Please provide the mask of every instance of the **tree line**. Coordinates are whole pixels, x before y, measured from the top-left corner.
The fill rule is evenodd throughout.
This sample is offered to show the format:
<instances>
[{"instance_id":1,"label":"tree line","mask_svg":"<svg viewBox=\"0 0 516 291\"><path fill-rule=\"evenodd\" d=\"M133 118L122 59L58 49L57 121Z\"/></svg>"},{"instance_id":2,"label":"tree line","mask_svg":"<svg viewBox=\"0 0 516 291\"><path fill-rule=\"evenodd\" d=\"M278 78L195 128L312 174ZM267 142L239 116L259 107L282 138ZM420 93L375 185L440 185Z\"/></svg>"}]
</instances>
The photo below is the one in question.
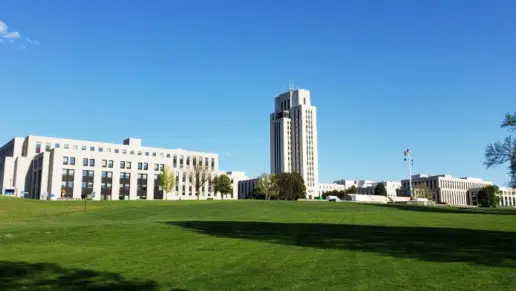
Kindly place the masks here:
<instances>
[{"instance_id":1,"label":"tree line","mask_svg":"<svg viewBox=\"0 0 516 291\"><path fill-rule=\"evenodd\" d=\"M250 198L254 199L273 200L294 200L306 198L306 188L304 180L299 173L290 173L268 174L264 173L259 177L256 185L253 191L250 195Z\"/></svg>"}]
</instances>

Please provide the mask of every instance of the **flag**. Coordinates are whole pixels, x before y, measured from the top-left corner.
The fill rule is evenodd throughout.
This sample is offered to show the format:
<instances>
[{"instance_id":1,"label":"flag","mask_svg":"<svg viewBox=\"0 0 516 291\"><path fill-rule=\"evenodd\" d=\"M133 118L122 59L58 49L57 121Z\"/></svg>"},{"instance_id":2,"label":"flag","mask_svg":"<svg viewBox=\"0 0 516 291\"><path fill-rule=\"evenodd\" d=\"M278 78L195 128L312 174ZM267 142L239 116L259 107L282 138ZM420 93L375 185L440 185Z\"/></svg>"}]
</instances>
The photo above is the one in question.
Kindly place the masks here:
<instances>
[{"instance_id":1,"label":"flag","mask_svg":"<svg viewBox=\"0 0 516 291\"><path fill-rule=\"evenodd\" d=\"M403 152L404 156L408 156L409 152L409 149L408 149Z\"/></svg>"}]
</instances>

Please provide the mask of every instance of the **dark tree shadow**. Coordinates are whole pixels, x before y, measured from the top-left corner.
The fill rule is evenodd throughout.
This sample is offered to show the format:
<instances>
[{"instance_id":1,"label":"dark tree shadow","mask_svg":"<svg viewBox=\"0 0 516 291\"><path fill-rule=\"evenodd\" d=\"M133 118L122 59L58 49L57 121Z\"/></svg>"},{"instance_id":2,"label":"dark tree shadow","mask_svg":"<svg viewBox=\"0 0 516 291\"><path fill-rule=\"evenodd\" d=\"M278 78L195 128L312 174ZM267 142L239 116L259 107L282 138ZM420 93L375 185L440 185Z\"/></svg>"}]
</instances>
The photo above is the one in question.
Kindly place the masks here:
<instances>
[{"instance_id":1,"label":"dark tree shadow","mask_svg":"<svg viewBox=\"0 0 516 291\"><path fill-rule=\"evenodd\" d=\"M393 204L367 204L376 207L387 208L421 212L447 213L448 214L481 214L504 215L516 215L516 210L512 209L501 209L493 208L489 209L479 208L462 208L447 206L421 206L415 205Z\"/></svg>"},{"instance_id":2,"label":"dark tree shadow","mask_svg":"<svg viewBox=\"0 0 516 291\"><path fill-rule=\"evenodd\" d=\"M6 291L17 290L41 290L98 291L134 291L138 290L145 291L151 291L158 290L158 285L155 281L147 280L138 281L125 279L120 274L80 269L66 269L56 264L50 263L34 263L20 262L0 261L0 290Z\"/></svg>"},{"instance_id":3,"label":"dark tree shadow","mask_svg":"<svg viewBox=\"0 0 516 291\"><path fill-rule=\"evenodd\" d=\"M512 268L516 267L516 232L509 232L445 228L415 227L396 227L336 224L271 223L267 222L213 221L181 221L166 223L204 234L220 237L254 240L279 244L328 249L339 249L366 252L372 252L397 257L410 258L435 262L462 262L474 264Z\"/></svg>"}]
</instances>

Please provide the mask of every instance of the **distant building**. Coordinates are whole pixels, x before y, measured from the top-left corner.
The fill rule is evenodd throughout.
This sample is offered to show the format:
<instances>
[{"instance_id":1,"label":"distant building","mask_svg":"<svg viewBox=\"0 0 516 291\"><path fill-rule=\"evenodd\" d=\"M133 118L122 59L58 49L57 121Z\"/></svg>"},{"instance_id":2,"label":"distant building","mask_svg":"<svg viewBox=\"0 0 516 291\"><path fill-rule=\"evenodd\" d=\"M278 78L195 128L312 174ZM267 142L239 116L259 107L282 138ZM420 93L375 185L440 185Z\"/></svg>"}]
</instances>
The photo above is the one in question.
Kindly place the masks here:
<instances>
[{"instance_id":1,"label":"distant building","mask_svg":"<svg viewBox=\"0 0 516 291\"><path fill-rule=\"evenodd\" d=\"M239 199L250 199L252 194L257 186L258 183L260 178L253 178L255 179L250 179L240 180L238 184L238 195Z\"/></svg>"},{"instance_id":2,"label":"distant building","mask_svg":"<svg viewBox=\"0 0 516 291\"><path fill-rule=\"evenodd\" d=\"M499 196L499 206L504 207L512 207L516 206L516 189L512 188L502 187L498 187L501 192ZM482 188L471 189L468 191L469 201L472 201L471 205L478 205L478 193L482 190L483 186Z\"/></svg>"},{"instance_id":3,"label":"distant building","mask_svg":"<svg viewBox=\"0 0 516 291\"><path fill-rule=\"evenodd\" d=\"M324 193L332 191L345 191L346 189L344 185L334 183L330 184L326 183L319 183L319 196L322 196Z\"/></svg>"},{"instance_id":4,"label":"distant building","mask_svg":"<svg viewBox=\"0 0 516 291\"><path fill-rule=\"evenodd\" d=\"M387 196L391 197L396 196L398 192L401 187L401 182L397 181L383 181L381 182L375 182L367 184L363 184L362 187L358 187L358 194L374 195L376 186L381 183L385 186L387 194Z\"/></svg>"},{"instance_id":5,"label":"distant building","mask_svg":"<svg viewBox=\"0 0 516 291\"><path fill-rule=\"evenodd\" d=\"M341 179L333 182L336 184L342 185L346 188L344 189L348 189L354 186L357 188L364 187L368 187L377 182L369 180L351 180Z\"/></svg>"},{"instance_id":6,"label":"distant building","mask_svg":"<svg viewBox=\"0 0 516 291\"><path fill-rule=\"evenodd\" d=\"M432 191L434 201L440 203L444 203L452 205L474 205L469 191L487 186L488 185L492 185L492 182L482 180L482 179L469 177L459 178L444 174L431 176L422 174L412 175L412 184L413 188L417 187L420 185L424 185ZM409 195L409 179L401 180L402 188L400 189L401 195Z\"/></svg>"},{"instance_id":7,"label":"distant building","mask_svg":"<svg viewBox=\"0 0 516 291\"><path fill-rule=\"evenodd\" d=\"M128 138L121 144L88 141L38 136L16 137L0 148L0 193L14 193L18 196L35 199L66 198L77 199L91 195L94 200L114 200L163 199L164 193L158 182L158 176L165 165L169 165L176 176L176 186L172 193L168 193L168 199L197 199L192 179L193 165L201 165L209 168L212 176L227 174L233 181L233 193L226 194L224 199L238 199L238 181L247 178L243 172L227 172L218 170L219 160L217 154L174 149L143 147L140 139ZM200 199L222 199L221 194L212 192L211 179L200 190Z\"/></svg>"},{"instance_id":8,"label":"distant building","mask_svg":"<svg viewBox=\"0 0 516 291\"><path fill-rule=\"evenodd\" d=\"M297 89L286 92L275 97L275 110L270 116L270 150L271 174L290 172L297 172L303 177L307 190L307 199L313 199L319 195L318 188L318 159L317 124L316 107L311 104L310 91L302 89Z\"/></svg>"}]
</instances>

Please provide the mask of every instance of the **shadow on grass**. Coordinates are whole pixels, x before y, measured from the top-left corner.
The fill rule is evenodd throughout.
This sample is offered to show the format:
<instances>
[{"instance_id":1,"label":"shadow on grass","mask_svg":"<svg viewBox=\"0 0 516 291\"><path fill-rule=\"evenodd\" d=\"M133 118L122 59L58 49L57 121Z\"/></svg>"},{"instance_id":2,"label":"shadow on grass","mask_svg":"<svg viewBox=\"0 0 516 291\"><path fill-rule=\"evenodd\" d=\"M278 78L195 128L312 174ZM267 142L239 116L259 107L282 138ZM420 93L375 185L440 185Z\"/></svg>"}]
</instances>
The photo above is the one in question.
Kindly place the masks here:
<instances>
[{"instance_id":1,"label":"shadow on grass","mask_svg":"<svg viewBox=\"0 0 516 291\"><path fill-rule=\"evenodd\" d=\"M34 263L20 262L0 261L0 290L6 291L17 290L53 290L104 291L110 290L119 291L137 291L135 290L149 291L158 290L158 284L152 280L137 281L124 279L120 274L80 269L66 269L56 264L50 263Z\"/></svg>"},{"instance_id":2,"label":"shadow on grass","mask_svg":"<svg viewBox=\"0 0 516 291\"><path fill-rule=\"evenodd\" d=\"M420 206L414 205L392 204L367 204L376 207L389 208L393 208L403 210L422 212L446 213L453 214L481 214L504 215L516 215L516 210L512 209L480 208L461 208L446 206Z\"/></svg>"},{"instance_id":3,"label":"shadow on grass","mask_svg":"<svg viewBox=\"0 0 516 291\"><path fill-rule=\"evenodd\" d=\"M221 237L254 240L264 242L305 247L379 253L395 257L409 258L435 262L460 262L483 265L516 268L516 232L509 232L443 228L415 227L395 227L337 224L317 224L283 223L224 221L180 221L166 223L204 234Z\"/></svg>"}]
</instances>

